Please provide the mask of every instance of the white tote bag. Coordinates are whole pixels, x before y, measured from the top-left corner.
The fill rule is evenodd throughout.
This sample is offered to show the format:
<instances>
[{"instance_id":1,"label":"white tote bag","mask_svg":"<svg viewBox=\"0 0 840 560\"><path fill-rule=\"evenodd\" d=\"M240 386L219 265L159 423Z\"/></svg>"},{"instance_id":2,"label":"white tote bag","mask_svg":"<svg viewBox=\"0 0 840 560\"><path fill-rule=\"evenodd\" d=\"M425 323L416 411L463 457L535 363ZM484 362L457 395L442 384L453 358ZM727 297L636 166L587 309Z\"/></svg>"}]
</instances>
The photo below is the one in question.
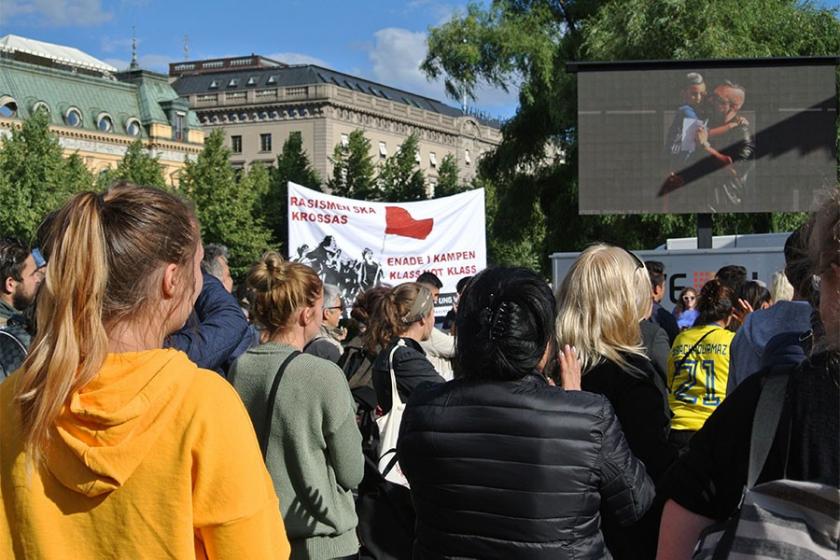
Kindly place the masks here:
<instances>
[{"instance_id":1,"label":"white tote bag","mask_svg":"<svg viewBox=\"0 0 840 560\"><path fill-rule=\"evenodd\" d=\"M391 351L388 362L390 375L392 406L389 412L376 419L380 434L380 444L378 466L378 470L388 482L400 485L409 488L409 483L400 468L397 458L396 449L401 421L406 405L401 400L397 388L396 378L393 366L393 358L397 349L406 345L401 338Z\"/></svg>"}]
</instances>

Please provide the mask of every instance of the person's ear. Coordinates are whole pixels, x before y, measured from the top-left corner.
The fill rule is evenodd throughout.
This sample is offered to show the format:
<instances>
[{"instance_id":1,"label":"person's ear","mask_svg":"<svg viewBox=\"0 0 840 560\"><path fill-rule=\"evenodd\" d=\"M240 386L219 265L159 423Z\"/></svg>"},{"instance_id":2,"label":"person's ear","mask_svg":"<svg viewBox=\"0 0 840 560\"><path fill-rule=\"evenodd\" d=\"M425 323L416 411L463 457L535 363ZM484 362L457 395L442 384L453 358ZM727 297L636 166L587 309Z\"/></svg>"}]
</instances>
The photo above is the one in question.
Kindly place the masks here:
<instances>
[{"instance_id":1,"label":"person's ear","mask_svg":"<svg viewBox=\"0 0 840 560\"><path fill-rule=\"evenodd\" d=\"M298 320L300 326L305 327L312 323L315 317L315 311L314 307L306 306L301 309L299 313Z\"/></svg>"},{"instance_id":2,"label":"person's ear","mask_svg":"<svg viewBox=\"0 0 840 560\"><path fill-rule=\"evenodd\" d=\"M13 293L16 285L16 280L12 277L8 276L5 280L3 287L4 292L8 294Z\"/></svg>"},{"instance_id":3,"label":"person's ear","mask_svg":"<svg viewBox=\"0 0 840 560\"><path fill-rule=\"evenodd\" d=\"M164 299L173 299L177 294L182 280L178 272L178 264L170 263L165 266L162 278L161 289Z\"/></svg>"}]
</instances>

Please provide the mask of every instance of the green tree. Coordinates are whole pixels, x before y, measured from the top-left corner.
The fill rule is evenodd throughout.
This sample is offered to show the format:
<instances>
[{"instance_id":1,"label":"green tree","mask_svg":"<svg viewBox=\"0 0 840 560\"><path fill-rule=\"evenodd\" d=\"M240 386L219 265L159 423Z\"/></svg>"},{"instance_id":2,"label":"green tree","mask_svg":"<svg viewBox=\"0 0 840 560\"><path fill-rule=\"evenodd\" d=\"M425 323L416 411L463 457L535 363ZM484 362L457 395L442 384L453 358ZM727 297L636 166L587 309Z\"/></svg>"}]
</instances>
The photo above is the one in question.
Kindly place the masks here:
<instances>
[{"instance_id":1,"label":"green tree","mask_svg":"<svg viewBox=\"0 0 840 560\"><path fill-rule=\"evenodd\" d=\"M49 129L48 115L43 111L39 111L22 123L21 129L12 129L11 136L2 140L0 147L0 198L0 234L27 240L31 239L38 225L47 213L57 208L76 192L93 188L93 177L77 154L65 159L57 138Z\"/></svg>"},{"instance_id":2,"label":"green tree","mask_svg":"<svg viewBox=\"0 0 840 560\"><path fill-rule=\"evenodd\" d=\"M205 147L195 160L187 163L184 169L180 184L181 190L194 201L202 232L203 240L209 243L222 243L230 249L230 266L233 276L242 277L252 263L269 247L270 233L254 211L258 198L258 190L253 187L254 181L253 173L267 175L265 169L254 171L254 167L238 182L229 161L230 152L224 145L224 133L216 128L205 140Z\"/></svg>"},{"instance_id":3,"label":"green tree","mask_svg":"<svg viewBox=\"0 0 840 560\"><path fill-rule=\"evenodd\" d=\"M496 0L485 7L473 3L461 14L429 32L429 52L421 67L432 78L442 77L450 94L458 98L463 91L472 96L481 82L506 89L512 83L520 84L518 113L503 126L504 142L481 163L480 175L494 178L496 203L507 203L506 189L517 189L516 204L497 207L497 221L519 211L519 220L527 220L528 202L538 204L547 217L546 245L552 250L578 250L593 240L615 241L632 248L651 247L671 235L692 235L695 227L695 216L675 215L577 216L576 76L565 72L566 61L667 59L825 55L840 53L840 22L833 12L810 3L793 0L718 0L711 2L624 0ZM796 224L800 216L741 215L716 215L715 233L759 231ZM525 169L531 181L517 180ZM501 238L490 241L490 245L509 242ZM547 250L541 264L547 266ZM490 237L504 232L489 231Z\"/></svg>"},{"instance_id":4,"label":"green tree","mask_svg":"<svg viewBox=\"0 0 840 560\"><path fill-rule=\"evenodd\" d=\"M124 156L115 169L110 169L101 174L97 180L99 188L103 189L118 181L127 181L138 185L155 186L163 188L167 186L164 177L163 168L157 156L153 156L144 148L142 140L138 139L128 147Z\"/></svg>"},{"instance_id":5,"label":"green tree","mask_svg":"<svg viewBox=\"0 0 840 560\"><path fill-rule=\"evenodd\" d=\"M261 209L265 223L271 231L274 243L286 248L288 239L287 218L287 209L288 181L320 192L321 179L316 171L312 167L302 145L302 137L300 132L292 132L284 144L281 153L277 156L276 166L271 169L268 187L262 199Z\"/></svg>"},{"instance_id":6,"label":"green tree","mask_svg":"<svg viewBox=\"0 0 840 560\"><path fill-rule=\"evenodd\" d=\"M340 144L336 145L331 160L333 167L332 178L326 183L331 193L337 196L361 200L376 200L378 196L375 178L375 169L372 156L370 155L371 145L361 129L357 129L349 134L346 145Z\"/></svg>"},{"instance_id":7,"label":"green tree","mask_svg":"<svg viewBox=\"0 0 840 560\"><path fill-rule=\"evenodd\" d=\"M398 202L424 200L428 197L425 185L425 179L417 161L418 141L416 135L411 134L404 141L395 154L387 159L381 167L377 178L380 200Z\"/></svg>"},{"instance_id":8,"label":"green tree","mask_svg":"<svg viewBox=\"0 0 840 560\"><path fill-rule=\"evenodd\" d=\"M455 157L451 154L447 154L442 160L438 170L437 184L434 190L434 198L441 198L461 193L469 189L469 186L462 183L459 176L459 171Z\"/></svg>"}]
</instances>

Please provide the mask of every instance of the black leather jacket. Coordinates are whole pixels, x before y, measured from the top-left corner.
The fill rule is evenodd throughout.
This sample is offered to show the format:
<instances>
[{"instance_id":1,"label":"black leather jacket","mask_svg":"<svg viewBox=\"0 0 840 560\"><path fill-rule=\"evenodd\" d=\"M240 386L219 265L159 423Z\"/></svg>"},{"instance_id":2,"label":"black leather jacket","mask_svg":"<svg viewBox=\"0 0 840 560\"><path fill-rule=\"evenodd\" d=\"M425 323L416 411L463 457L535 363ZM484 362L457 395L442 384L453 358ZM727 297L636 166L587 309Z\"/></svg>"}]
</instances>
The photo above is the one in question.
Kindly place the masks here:
<instances>
[{"instance_id":1,"label":"black leather jacket","mask_svg":"<svg viewBox=\"0 0 840 560\"><path fill-rule=\"evenodd\" d=\"M601 504L623 523L630 524L642 517L654 498L654 489L642 463L632 455L610 404L603 396L549 386L543 377L535 373L511 382L481 382L461 380L417 390L411 397L402 420L398 449L400 464L410 482L417 516L414 558L551 559L610 558L599 529Z\"/></svg>"}]
</instances>

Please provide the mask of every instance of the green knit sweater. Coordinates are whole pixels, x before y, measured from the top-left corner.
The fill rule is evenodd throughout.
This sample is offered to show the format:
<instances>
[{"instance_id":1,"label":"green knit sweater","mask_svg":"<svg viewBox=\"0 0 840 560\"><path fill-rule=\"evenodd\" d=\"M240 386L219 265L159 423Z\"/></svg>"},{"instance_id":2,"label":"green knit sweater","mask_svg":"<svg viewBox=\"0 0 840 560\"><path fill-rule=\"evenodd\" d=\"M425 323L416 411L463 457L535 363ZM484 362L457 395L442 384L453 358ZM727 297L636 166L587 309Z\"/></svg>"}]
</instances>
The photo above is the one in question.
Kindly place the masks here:
<instances>
[{"instance_id":1,"label":"green knit sweater","mask_svg":"<svg viewBox=\"0 0 840 560\"><path fill-rule=\"evenodd\" d=\"M352 397L344 374L335 364L309 354L301 354L289 364L278 387L271 426L271 434L267 451L266 463L273 480L292 549L291 559L325 560L355 554L359 548L355 531L358 521L351 492L363 478L363 462L360 433L357 427ZM232 368L231 378L249 413L258 437L262 437L267 398L277 369L294 349L286 344L266 343L250 350L238 358Z\"/></svg>"}]
</instances>

